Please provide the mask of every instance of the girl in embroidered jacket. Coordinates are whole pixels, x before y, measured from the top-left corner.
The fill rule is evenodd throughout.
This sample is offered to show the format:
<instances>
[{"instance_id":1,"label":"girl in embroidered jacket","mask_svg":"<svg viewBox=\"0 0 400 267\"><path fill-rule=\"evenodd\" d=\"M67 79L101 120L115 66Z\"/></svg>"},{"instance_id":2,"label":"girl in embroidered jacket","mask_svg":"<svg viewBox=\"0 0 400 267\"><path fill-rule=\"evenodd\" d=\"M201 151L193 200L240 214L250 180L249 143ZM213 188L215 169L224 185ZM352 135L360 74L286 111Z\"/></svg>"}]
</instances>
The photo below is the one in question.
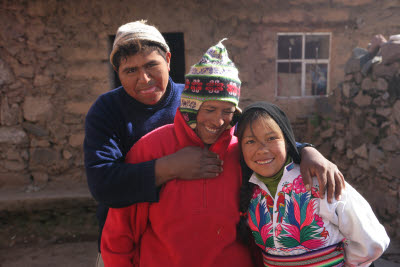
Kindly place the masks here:
<instances>
[{"instance_id":1,"label":"girl in embroidered jacket","mask_svg":"<svg viewBox=\"0 0 400 267\"><path fill-rule=\"evenodd\" d=\"M389 239L384 228L378 221L366 200L352 187L348 183L340 201L335 201L330 204L326 199L320 200L317 179L314 179L311 191L306 191L299 169L300 156L297 150L292 130L289 121L284 112L274 105L266 102L257 102L247 107L239 120L237 133L242 153L241 161L243 173L240 206L242 217L238 225L238 232L243 242L249 242L249 231L253 236L253 240L261 250L265 266L368 266L381 255L388 246Z\"/></svg>"}]
</instances>

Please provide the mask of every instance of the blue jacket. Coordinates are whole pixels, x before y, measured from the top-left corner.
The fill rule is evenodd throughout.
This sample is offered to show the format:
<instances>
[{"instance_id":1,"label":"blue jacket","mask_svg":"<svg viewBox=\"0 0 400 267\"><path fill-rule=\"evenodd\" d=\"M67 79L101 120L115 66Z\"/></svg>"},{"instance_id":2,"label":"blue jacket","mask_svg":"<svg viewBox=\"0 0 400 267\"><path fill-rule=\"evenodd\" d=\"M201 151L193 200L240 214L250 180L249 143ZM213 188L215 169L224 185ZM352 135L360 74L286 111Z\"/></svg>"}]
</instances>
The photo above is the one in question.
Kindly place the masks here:
<instances>
[{"instance_id":1,"label":"blue jacket","mask_svg":"<svg viewBox=\"0 0 400 267\"><path fill-rule=\"evenodd\" d=\"M93 196L98 202L97 217L99 221L100 233L107 217L108 207L118 208L141 202L153 202L158 201L158 191L155 183L154 166L155 160L137 164L128 164L124 163L126 155L135 142L149 132L163 125L173 123L176 111L180 104L181 94L184 88L184 84L175 84L170 77L164 98L157 105L148 106L137 101L125 92L122 86L100 96L91 107L86 117L85 126L84 154L87 179L90 190Z\"/></svg>"}]
</instances>

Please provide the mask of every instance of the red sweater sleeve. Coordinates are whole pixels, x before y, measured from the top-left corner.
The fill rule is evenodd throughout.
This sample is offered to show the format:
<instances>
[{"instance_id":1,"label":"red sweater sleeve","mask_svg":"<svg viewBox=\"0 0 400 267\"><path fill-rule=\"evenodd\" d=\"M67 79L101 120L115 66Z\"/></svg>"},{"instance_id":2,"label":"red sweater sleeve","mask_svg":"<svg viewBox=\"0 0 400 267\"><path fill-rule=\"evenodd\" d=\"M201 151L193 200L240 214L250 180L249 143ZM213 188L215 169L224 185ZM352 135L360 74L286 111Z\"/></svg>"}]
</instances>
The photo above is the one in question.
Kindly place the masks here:
<instances>
[{"instance_id":1,"label":"red sweater sleeve","mask_svg":"<svg viewBox=\"0 0 400 267\"><path fill-rule=\"evenodd\" d=\"M125 208L113 209L114 208L109 209L107 219L103 230L101 244L102 257L106 267L110 266L115 267L126 267L139 266L140 238L144 231L145 231L148 219L148 213L149 203L141 203L139 204L135 204Z\"/></svg>"},{"instance_id":2,"label":"red sweater sleeve","mask_svg":"<svg viewBox=\"0 0 400 267\"><path fill-rule=\"evenodd\" d=\"M103 229L101 243L101 252L105 267L126 267L139 266L140 244L140 239L146 228L148 221L148 214L150 203L139 203L123 208L110 208L107 217L105 225ZM125 161L127 163L138 163L156 158L162 155L159 155L154 155L154 151L149 144L154 144L148 136L146 136L139 140L131 149L126 156ZM157 154L161 154L159 150Z\"/></svg>"}]
</instances>

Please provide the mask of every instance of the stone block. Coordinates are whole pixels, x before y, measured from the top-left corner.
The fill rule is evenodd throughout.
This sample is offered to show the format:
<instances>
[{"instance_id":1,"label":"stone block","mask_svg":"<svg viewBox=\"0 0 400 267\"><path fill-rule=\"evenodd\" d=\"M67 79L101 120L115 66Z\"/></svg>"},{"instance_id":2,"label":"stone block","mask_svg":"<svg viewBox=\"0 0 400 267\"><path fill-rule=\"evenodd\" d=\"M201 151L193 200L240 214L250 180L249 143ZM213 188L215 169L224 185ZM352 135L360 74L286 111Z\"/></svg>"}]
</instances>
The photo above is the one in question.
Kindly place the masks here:
<instances>
[{"instance_id":1,"label":"stone block","mask_svg":"<svg viewBox=\"0 0 400 267\"><path fill-rule=\"evenodd\" d=\"M90 88L91 92L92 95L97 96L98 96L107 92L110 90L110 83L108 80L102 79L104 80L95 81Z\"/></svg>"},{"instance_id":2,"label":"stone block","mask_svg":"<svg viewBox=\"0 0 400 267\"><path fill-rule=\"evenodd\" d=\"M0 113L0 125L9 126L14 126L18 124L20 120L21 116L21 111L19 105L15 103L10 106L9 103L8 98L9 97L5 96L1 98Z\"/></svg>"},{"instance_id":3,"label":"stone block","mask_svg":"<svg viewBox=\"0 0 400 267\"><path fill-rule=\"evenodd\" d=\"M13 74L11 69L1 58L0 60L0 86L4 85L5 84L9 84L13 82L14 80Z\"/></svg>"},{"instance_id":4,"label":"stone block","mask_svg":"<svg viewBox=\"0 0 400 267\"><path fill-rule=\"evenodd\" d=\"M349 82L353 80L354 75L352 74L346 74L344 78L344 81Z\"/></svg>"},{"instance_id":5,"label":"stone block","mask_svg":"<svg viewBox=\"0 0 400 267\"><path fill-rule=\"evenodd\" d=\"M336 130L339 131L343 131L345 128L345 124L341 122L336 122L335 125Z\"/></svg>"},{"instance_id":6,"label":"stone block","mask_svg":"<svg viewBox=\"0 0 400 267\"><path fill-rule=\"evenodd\" d=\"M47 140L41 140L34 138L32 138L30 144L31 148L42 147L50 147L50 142Z\"/></svg>"},{"instance_id":7,"label":"stone block","mask_svg":"<svg viewBox=\"0 0 400 267\"><path fill-rule=\"evenodd\" d=\"M392 155L394 156L390 157L385 165L385 170L388 174L393 176L394 177L399 177L400 169L400 155Z\"/></svg>"},{"instance_id":8,"label":"stone block","mask_svg":"<svg viewBox=\"0 0 400 267\"><path fill-rule=\"evenodd\" d=\"M381 78L378 78L377 81L376 85L376 89L380 90L381 91L386 91L388 88L388 83L385 79Z\"/></svg>"},{"instance_id":9,"label":"stone block","mask_svg":"<svg viewBox=\"0 0 400 267\"><path fill-rule=\"evenodd\" d=\"M29 79L34 77L34 67L31 65L19 65L18 67L14 68L15 75L19 77L27 78Z\"/></svg>"},{"instance_id":10,"label":"stone block","mask_svg":"<svg viewBox=\"0 0 400 267\"><path fill-rule=\"evenodd\" d=\"M345 148L345 140L343 138L339 138L335 141L334 145L336 148L340 153L344 152Z\"/></svg>"},{"instance_id":11,"label":"stone block","mask_svg":"<svg viewBox=\"0 0 400 267\"><path fill-rule=\"evenodd\" d=\"M396 43L392 42L389 41L381 45L382 64L386 64L387 65L400 60L400 43Z\"/></svg>"},{"instance_id":12,"label":"stone block","mask_svg":"<svg viewBox=\"0 0 400 267\"><path fill-rule=\"evenodd\" d=\"M363 80L363 76L361 72L356 72L358 73L354 73L354 81L357 82L355 83L359 85L362 81Z\"/></svg>"},{"instance_id":13,"label":"stone block","mask_svg":"<svg viewBox=\"0 0 400 267\"><path fill-rule=\"evenodd\" d=\"M361 89L364 90L368 90L375 89L377 87L374 81L372 81L372 79L368 77L364 78L361 84Z\"/></svg>"},{"instance_id":14,"label":"stone block","mask_svg":"<svg viewBox=\"0 0 400 267\"><path fill-rule=\"evenodd\" d=\"M60 49L61 57L63 57L66 61L71 62L97 61L108 60L108 55L107 51L103 51L102 49L98 49L97 47L73 47L65 46Z\"/></svg>"},{"instance_id":15,"label":"stone block","mask_svg":"<svg viewBox=\"0 0 400 267\"><path fill-rule=\"evenodd\" d=\"M368 159L368 150L366 144L362 144L362 145L354 150L354 153L360 157L366 159Z\"/></svg>"},{"instance_id":16,"label":"stone block","mask_svg":"<svg viewBox=\"0 0 400 267\"><path fill-rule=\"evenodd\" d=\"M361 70L360 61L360 60L355 58L351 58L346 62L345 67L345 74L349 74L359 72Z\"/></svg>"},{"instance_id":17,"label":"stone block","mask_svg":"<svg viewBox=\"0 0 400 267\"><path fill-rule=\"evenodd\" d=\"M72 153L68 150L64 149L62 153L63 154L63 158L68 160L69 159L72 157Z\"/></svg>"},{"instance_id":18,"label":"stone block","mask_svg":"<svg viewBox=\"0 0 400 267\"><path fill-rule=\"evenodd\" d=\"M74 114L79 114L84 115L86 114L93 103L91 102L68 102L65 107L65 111Z\"/></svg>"},{"instance_id":19,"label":"stone block","mask_svg":"<svg viewBox=\"0 0 400 267\"><path fill-rule=\"evenodd\" d=\"M364 107L370 105L372 98L370 96L366 95L364 95L361 91L353 100L355 104L356 104L360 107Z\"/></svg>"},{"instance_id":20,"label":"stone block","mask_svg":"<svg viewBox=\"0 0 400 267\"><path fill-rule=\"evenodd\" d=\"M376 114L387 118L388 117L392 114L392 109L390 108L377 108L376 110Z\"/></svg>"},{"instance_id":21,"label":"stone block","mask_svg":"<svg viewBox=\"0 0 400 267\"><path fill-rule=\"evenodd\" d=\"M370 168L370 166L367 160L359 158L358 158L356 163L358 164L356 165L365 171L368 171Z\"/></svg>"},{"instance_id":22,"label":"stone block","mask_svg":"<svg viewBox=\"0 0 400 267\"><path fill-rule=\"evenodd\" d=\"M13 161L7 160L4 162L4 166L6 170L18 172L22 171L26 168L26 164L24 162L20 161Z\"/></svg>"},{"instance_id":23,"label":"stone block","mask_svg":"<svg viewBox=\"0 0 400 267\"><path fill-rule=\"evenodd\" d=\"M33 82L33 85L37 87L49 85L52 83L52 78L46 75L36 75Z\"/></svg>"},{"instance_id":24,"label":"stone block","mask_svg":"<svg viewBox=\"0 0 400 267\"><path fill-rule=\"evenodd\" d=\"M74 134L69 137L69 144L73 147L82 147L84 138L85 137L84 133L80 133L78 134Z\"/></svg>"},{"instance_id":25,"label":"stone block","mask_svg":"<svg viewBox=\"0 0 400 267\"><path fill-rule=\"evenodd\" d=\"M383 148L384 151L392 151L392 152L400 150L400 139L399 137L394 135L390 135L380 141L379 145Z\"/></svg>"},{"instance_id":26,"label":"stone block","mask_svg":"<svg viewBox=\"0 0 400 267\"><path fill-rule=\"evenodd\" d=\"M322 137L320 138L326 139L332 137L334 133L334 129L332 128L330 128L326 130L322 132L321 132L320 136Z\"/></svg>"},{"instance_id":27,"label":"stone block","mask_svg":"<svg viewBox=\"0 0 400 267\"><path fill-rule=\"evenodd\" d=\"M291 22L302 22L304 23L305 12L303 10L291 8L291 9L286 10L284 17L281 13L275 12L267 14L262 17L262 23L268 24L275 23L286 23L284 24Z\"/></svg>"},{"instance_id":28,"label":"stone block","mask_svg":"<svg viewBox=\"0 0 400 267\"><path fill-rule=\"evenodd\" d=\"M343 83L341 89L342 87L342 94L344 97L349 98L350 96L351 83Z\"/></svg>"},{"instance_id":29,"label":"stone block","mask_svg":"<svg viewBox=\"0 0 400 267\"><path fill-rule=\"evenodd\" d=\"M9 149L6 153L6 158L9 160L22 161L22 158L19 152L13 148Z\"/></svg>"},{"instance_id":30,"label":"stone block","mask_svg":"<svg viewBox=\"0 0 400 267\"><path fill-rule=\"evenodd\" d=\"M49 175L47 173L43 172L32 172L33 180L34 185L37 186L43 187L48 184L49 179Z\"/></svg>"},{"instance_id":31,"label":"stone block","mask_svg":"<svg viewBox=\"0 0 400 267\"><path fill-rule=\"evenodd\" d=\"M373 76L378 77L383 77L392 78L398 71L400 67L400 66L399 62L396 62L390 65L381 64L377 64L373 65L372 70Z\"/></svg>"},{"instance_id":32,"label":"stone block","mask_svg":"<svg viewBox=\"0 0 400 267\"><path fill-rule=\"evenodd\" d=\"M393 113L394 118L398 125L399 124L400 126L400 100L397 100L393 106L392 115Z\"/></svg>"},{"instance_id":33,"label":"stone block","mask_svg":"<svg viewBox=\"0 0 400 267\"><path fill-rule=\"evenodd\" d=\"M31 154L29 165L30 169L33 170L47 169L49 167L55 164L60 160L60 156L58 152L51 148L36 148L32 149Z\"/></svg>"},{"instance_id":34,"label":"stone block","mask_svg":"<svg viewBox=\"0 0 400 267\"><path fill-rule=\"evenodd\" d=\"M67 71L66 77L69 79L76 80L84 80L93 79L95 80L104 79L104 77L108 77L109 73L109 63L107 62L98 61L94 62L89 62L81 63L77 62L69 67Z\"/></svg>"},{"instance_id":35,"label":"stone block","mask_svg":"<svg viewBox=\"0 0 400 267\"><path fill-rule=\"evenodd\" d=\"M339 4L347 6L360 6L369 4L373 2L373 0L354 0L350 1L346 0L332 0L333 4Z\"/></svg>"},{"instance_id":36,"label":"stone block","mask_svg":"<svg viewBox=\"0 0 400 267\"><path fill-rule=\"evenodd\" d=\"M361 169L353 165L351 167L350 165L349 171L350 172L348 172L350 176L349 178L353 179L357 179L363 172Z\"/></svg>"},{"instance_id":37,"label":"stone block","mask_svg":"<svg viewBox=\"0 0 400 267\"><path fill-rule=\"evenodd\" d=\"M328 23L336 23L345 22L349 21L350 17L350 12L347 10L342 10L336 9L333 13L331 8L329 8L325 9L313 10L309 17L313 17L317 16L317 20L321 22Z\"/></svg>"},{"instance_id":38,"label":"stone block","mask_svg":"<svg viewBox=\"0 0 400 267\"><path fill-rule=\"evenodd\" d=\"M25 123L22 123L22 127L26 130L26 132L33 135L37 137L44 137L49 135L49 131L41 126L40 125L27 122L23 122Z\"/></svg>"},{"instance_id":39,"label":"stone block","mask_svg":"<svg viewBox=\"0 0 400 267\"><path fill-rule=\"evenodd\" d=\"M25 132L21 128L17 127L0 127L0 144L4 143L11 144L23 144L28 142L28 138Z\"/></svg>"},{"instance_id":40,"label":"stone block","mask_svg":"<svg viewBox=\"0 0 400 267\"><path fill-rule=\"evenodd\" d=\"M50 112L51 114L52 107L53 107L50 100L50 97L44 96L46 97L38 97L26 96L23 105L23 110L24 118L28 121L34 122L38 121L41 117L46 117Z\"/></svg>"},{"instance_id":41,"label":"stone block","mask_svg":"<svg viewBox=\"0 0 400 267\"><path fill-rule=\"evenodd\" d=\"M0 188L18 187L22 187L21 188L26 186L31 182L30 177L28 174L24 173L12 173L9 172L5 173L0 173Z\"/></svg>"},{"instance_id":42,"label":"stone block","mask_svg":"<svg viewBox=\"0 0 400 267\"><path fill-rule=\"evenodd\" d=\"M52 13L56 11L56 1L52 0L48 1L29 1L28 4L26 11L30 16L35 17L44 17L50 13L51 12Z\"/></svg>"},{"instance_id":43,"label":"stone block","mask_svg":"<svg viewBox=\"0 0 400 267\"><path fill-rule=\"evenodd\" d=\"M369 164L374 167L377 168L382 165L384 158L384 152L374 145L370 145L369 147L369 151L368 160Z\"/></svg>"}]
</instances>

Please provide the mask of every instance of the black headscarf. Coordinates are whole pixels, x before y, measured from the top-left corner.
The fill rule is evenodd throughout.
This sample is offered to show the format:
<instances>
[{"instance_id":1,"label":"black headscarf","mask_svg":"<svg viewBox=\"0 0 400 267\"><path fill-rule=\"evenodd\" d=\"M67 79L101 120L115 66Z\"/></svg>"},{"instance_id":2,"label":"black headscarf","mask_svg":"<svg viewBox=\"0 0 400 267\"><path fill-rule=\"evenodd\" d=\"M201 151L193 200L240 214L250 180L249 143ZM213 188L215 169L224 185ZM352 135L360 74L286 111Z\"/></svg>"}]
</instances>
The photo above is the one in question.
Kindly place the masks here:
<instances>
[{"instance_id":1,"label":"black headscarf","mask_svg":"<svg viewBox=\"0 0 400 267\"><path fill-rule=\"evenodd\" d=\"M252 109L259 109L263 110L268 113L271 118L276 122L282 131L284 135L286 142L288 146L288 150L287 152L291 157L295 163L300 163L301 159L300 155L297 149L293 131L289 120L285 113L281 109L275 105L271 103L267 102L256 102L244 108L242 115L239 119L237 127L239 127L243 120L245 113Z\"/></svg>"}]
</instances>

